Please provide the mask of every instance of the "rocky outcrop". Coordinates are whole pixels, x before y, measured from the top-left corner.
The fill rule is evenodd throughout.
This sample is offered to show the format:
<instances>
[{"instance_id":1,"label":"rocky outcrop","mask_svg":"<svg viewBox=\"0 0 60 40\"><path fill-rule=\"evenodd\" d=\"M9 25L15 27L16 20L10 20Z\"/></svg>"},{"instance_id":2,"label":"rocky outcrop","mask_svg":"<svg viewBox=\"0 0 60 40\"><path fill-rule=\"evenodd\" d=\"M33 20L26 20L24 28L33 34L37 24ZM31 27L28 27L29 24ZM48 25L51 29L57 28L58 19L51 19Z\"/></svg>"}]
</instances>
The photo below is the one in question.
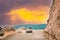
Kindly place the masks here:
<instances>
[{"instance_id":1,"label":"rocky outcrop","mask_svg":"<svg viewBox=\"0 0 60 40\"><path fill-rule=\"evenodd\" d=\"M47 26L45 30L46 35L44 36L46 36L48 40L60 40L60 0L53 0L53 4L50 11L50 15L48 20L47 21Z\"/></svg>"},{"instance_id":2,"label":"rocky outcrop","mask_svg":"<svg viewBox=\"0 0 60 40\"><path fill-rule=\"evenodd\" d=\"M7 26L2 29L6 32L7 30L7 32L14 31L15 31L15 28L13 27Z\"/></svg>"}]
</instances>

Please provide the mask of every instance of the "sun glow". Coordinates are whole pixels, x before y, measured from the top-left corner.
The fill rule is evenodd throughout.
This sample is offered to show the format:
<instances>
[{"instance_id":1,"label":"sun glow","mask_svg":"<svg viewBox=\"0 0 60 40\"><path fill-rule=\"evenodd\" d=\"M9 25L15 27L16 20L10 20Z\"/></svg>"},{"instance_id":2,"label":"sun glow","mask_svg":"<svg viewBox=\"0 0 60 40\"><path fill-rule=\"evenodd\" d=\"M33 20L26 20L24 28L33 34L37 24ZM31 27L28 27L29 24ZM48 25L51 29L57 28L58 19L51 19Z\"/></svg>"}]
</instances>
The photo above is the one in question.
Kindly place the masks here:
<instances>
[{"instance_id":1,"label":"sun glow","mask_svg":"<svg viewBox=\"0 0 60 40\"><path fill-rule=\"evenodd\" d=\"M13 15L11 18L12 21L16 20L17 21L16 17L17 18L18 18L22 20L27 23L32 23L37 24L42 23L46 23L46 21L48 17L48 12L43 10L34 10L36 11L29 10L25 8L19 8L21 9L17 9L11 10L10 14Z\"/></svg>"}]
</instances>

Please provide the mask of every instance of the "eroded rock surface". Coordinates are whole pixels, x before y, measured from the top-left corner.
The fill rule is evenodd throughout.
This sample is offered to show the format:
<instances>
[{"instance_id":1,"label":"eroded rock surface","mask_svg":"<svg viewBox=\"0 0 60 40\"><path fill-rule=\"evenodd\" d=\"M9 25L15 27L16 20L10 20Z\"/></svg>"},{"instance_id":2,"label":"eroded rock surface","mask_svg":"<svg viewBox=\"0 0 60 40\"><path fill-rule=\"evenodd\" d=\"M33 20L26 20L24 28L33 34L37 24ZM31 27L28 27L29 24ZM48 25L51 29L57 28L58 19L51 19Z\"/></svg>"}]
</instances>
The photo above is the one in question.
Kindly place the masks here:
<instances>
[{"instance_id":1,"label":"eroded rock surface","mask_svg":"<svg viewBox=\"0 0 60 40\"><path fill-rule=\"evenodd\" d=\"M53 4L50 11L50 15L48 20L47 21L48 24L45 30L46 36L48 39L49 40L60 40L60 0L53 0Z\"/></svg>"}]
</instances>

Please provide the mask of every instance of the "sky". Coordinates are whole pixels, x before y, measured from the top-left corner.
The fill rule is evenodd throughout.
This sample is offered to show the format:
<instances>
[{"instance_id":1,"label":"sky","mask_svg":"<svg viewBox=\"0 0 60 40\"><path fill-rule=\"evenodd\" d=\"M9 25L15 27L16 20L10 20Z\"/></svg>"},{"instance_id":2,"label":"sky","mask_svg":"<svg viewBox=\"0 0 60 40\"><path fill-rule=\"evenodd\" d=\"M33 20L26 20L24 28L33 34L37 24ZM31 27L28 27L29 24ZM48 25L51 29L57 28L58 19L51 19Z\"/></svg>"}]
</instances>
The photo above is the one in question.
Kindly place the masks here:
<instances>
[{"instance_id":1,"label":"sky","mask_svg":"<svg viewBox=\"0 0 60 40\"><path fill-rule=\"evenodd\" d=\"M25 24L42 24L46 23L47 20L49 16L49 12L52 2L52 0L0 0L0 25L12 25Z\"/></svg>"}]
</instances>

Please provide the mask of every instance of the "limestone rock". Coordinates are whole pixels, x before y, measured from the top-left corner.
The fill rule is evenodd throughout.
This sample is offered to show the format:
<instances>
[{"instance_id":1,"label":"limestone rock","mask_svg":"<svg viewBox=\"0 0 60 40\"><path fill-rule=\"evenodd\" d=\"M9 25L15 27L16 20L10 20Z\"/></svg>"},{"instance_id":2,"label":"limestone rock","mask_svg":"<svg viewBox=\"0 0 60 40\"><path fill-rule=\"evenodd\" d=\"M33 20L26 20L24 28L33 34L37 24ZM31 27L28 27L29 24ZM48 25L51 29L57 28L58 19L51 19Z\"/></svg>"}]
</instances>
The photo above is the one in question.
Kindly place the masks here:
<instances>
[{"instance_id":1,"label":"limestone rock","mask_svg":"<svg viewBox=\"0 0 60 40\"><path fill-rule=\"evenodd\" d=\"M47 26L45 30L46 36L48 39L49 40L60 40L60 0L53 0L53 4L50 11L50 15L48 20L47 21Z\"/></svg>"}]
</instances>

